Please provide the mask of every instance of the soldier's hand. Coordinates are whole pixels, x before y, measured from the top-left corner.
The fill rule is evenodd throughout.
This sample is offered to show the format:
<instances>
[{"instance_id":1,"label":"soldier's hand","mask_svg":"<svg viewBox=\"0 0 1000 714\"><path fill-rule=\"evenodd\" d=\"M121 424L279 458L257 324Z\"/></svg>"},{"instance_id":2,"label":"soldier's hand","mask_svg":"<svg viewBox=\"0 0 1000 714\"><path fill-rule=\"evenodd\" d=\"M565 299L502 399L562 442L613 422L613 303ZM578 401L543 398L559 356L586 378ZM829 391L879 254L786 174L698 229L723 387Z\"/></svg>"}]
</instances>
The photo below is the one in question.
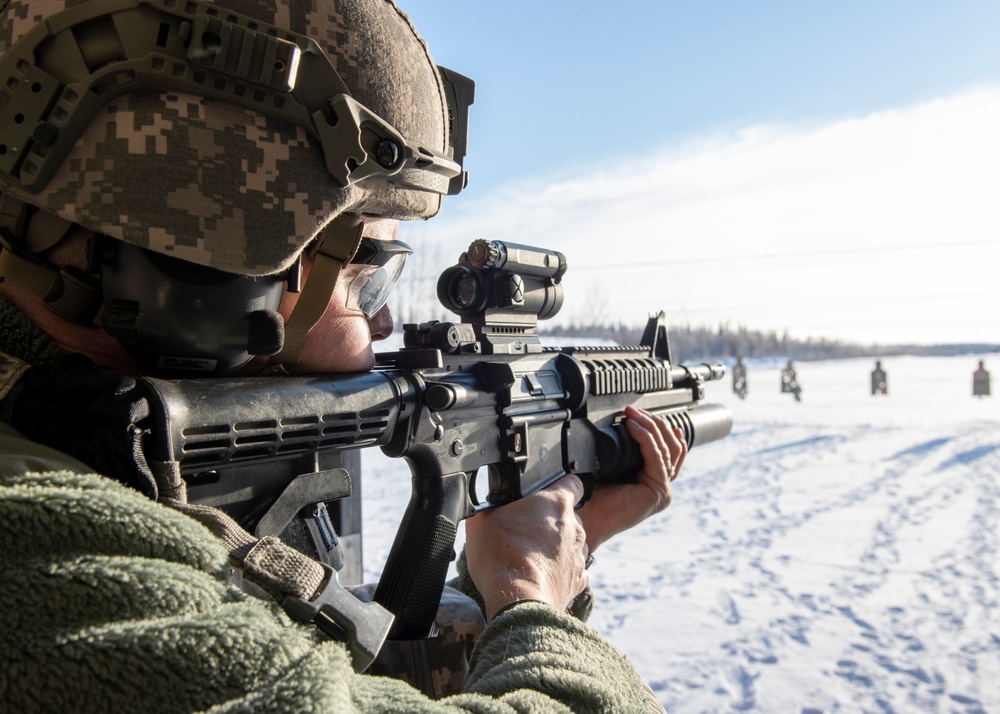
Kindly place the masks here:
<instances>
[{"instance_id":1,"label":"soldier's hand","mask_svg":"<svg viewBox=\"0 0 1000 714\"><path fill-rule=\"evenodd\" d=\"M638 444L644 461L642 471L638 474L636 484L597 484L591 498L578 512L584 524L589 552L596 550L598 546L618 533L625 531L649 517L666 509L672 498L670 483L677 477L687 453L687 445L680 429L673 429L663 417L630 406L625 409L627 431Z\"/></svg>"},{"instance_id":2,"label":"soldier's hand","mask_svg":"<svg viewBox=\"0 0 1000 714\"><path fill-rule=\"evenodd\" d=\"M561 610L567 609L575 597L587 587L588 580L585 568L586 548L584 528L575 508L585 493L580 478L568 474L542 491L498 508L482 511L466 521L466 555L468 571L484 599L488 621L506 605L523 600L536 600L550 604Z\"/></svg>"}]
</instances>

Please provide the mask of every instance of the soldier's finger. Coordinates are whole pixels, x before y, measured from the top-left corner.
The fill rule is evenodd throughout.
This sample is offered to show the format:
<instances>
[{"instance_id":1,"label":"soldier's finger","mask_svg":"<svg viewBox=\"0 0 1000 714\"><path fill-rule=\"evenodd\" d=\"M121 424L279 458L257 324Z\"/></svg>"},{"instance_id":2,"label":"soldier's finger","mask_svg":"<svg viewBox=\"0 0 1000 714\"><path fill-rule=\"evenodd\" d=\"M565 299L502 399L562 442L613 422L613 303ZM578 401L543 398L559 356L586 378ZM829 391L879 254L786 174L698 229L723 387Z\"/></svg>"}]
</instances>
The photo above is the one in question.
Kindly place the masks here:
<instances>
[{"instance_id":1,"label":"soldier's finger","mask_svg":"<svg viewBox=\"0 0 1000 714\"><path fill-rule=\"evenodd\" d=\"M565 492L567 498L572 499L573 506L583 500L585 493L585 488L580 478L574 474L566 474L544 490L555 492Z\"/></svg>"},{"instance_id":2,"label":"soldier's finger","mask_svg":"<svg viewBox=\"0 0 1000 714\"><path fill-rule=\"evenodd\" d=\"M677 452L671 451L672 477L671 481L677 476L685 460L688 450L688 446L682 430L678 427L673 429L673 433L676 439L678 448Z\"/></svg>"},{"instance_id":3,"label":"soldier's finger","mask_svg":"<svg viewBox=\"0 0 1000 714\"><path fill-rule=\"evenodd\" d=\"M627 418L625 424L627 430L638 445L647 469L652 469L667 474L669 470L669 451L651 416L635 410L634 415L630 414L631 407L626 409ZM653 476L653 471L647 471L648 475Z\"/></svg>"},{"instance_id":4,"label":"soldier's finger","mask_svg":"<svg viewBox=\"0 0 1000 714\"><path fill-rule=\"evenodd\" d=\"M627 419L635 421L652 434L658 446L666 449L667 442L666 435L669 431L665 420L661 417L657 416L646 410L630 406L625 408L625 415Z\"/></svg>"}]
</instances>

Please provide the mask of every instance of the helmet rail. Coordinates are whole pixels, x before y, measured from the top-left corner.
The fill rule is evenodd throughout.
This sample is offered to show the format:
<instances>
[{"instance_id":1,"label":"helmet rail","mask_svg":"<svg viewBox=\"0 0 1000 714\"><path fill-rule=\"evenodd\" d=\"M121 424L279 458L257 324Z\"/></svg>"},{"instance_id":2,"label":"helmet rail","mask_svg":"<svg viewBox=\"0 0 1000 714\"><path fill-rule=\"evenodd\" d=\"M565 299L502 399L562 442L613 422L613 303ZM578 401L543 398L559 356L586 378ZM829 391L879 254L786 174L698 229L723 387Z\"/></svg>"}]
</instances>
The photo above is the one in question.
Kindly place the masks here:
<instances>
[{"instance_id":1,"label":"helmet rail","mask_svg":"<svg viewBox=\"0 0 1000 714\"><path fill-rule=\"evenodd\" d=\"M35 26L0 57L0 178L32 194L43 190L88 124L111 99L138 90L185 91L251 109L304 128L320 145L327 170L338 184L344 187L377 175L401 187L443 194L458 193L465 184L463 168L465 137L452 137L450 144L456 159L410 142L386 121L353 99L329 58L311 38L196 0L97 0L61 11ZM448 108L455 117L467 116L471 95L449 91L448 96L466 105ZM455 122L464 133L465 123Z\"/></svg>"}]
</instances>

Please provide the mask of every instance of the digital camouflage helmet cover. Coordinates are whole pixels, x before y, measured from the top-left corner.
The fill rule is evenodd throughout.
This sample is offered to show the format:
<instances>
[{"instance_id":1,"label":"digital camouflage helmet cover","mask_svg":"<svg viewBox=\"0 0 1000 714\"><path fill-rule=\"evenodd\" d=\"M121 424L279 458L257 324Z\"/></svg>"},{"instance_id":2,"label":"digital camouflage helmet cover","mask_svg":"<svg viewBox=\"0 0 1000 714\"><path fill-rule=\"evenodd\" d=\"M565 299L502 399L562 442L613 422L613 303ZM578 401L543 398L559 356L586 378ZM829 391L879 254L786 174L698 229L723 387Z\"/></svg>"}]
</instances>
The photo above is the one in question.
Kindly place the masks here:
<instances>
[{"instance_id":1,"label":"digital camouflage helmet cover","mask_svg":"<svg viewBox=\"0 0 1000 714\"><path fill-rule=\"evenodd\" d=\"M4 85L0 90L0 184L17 197L87 228L151 250L234 273L265 274L282 271L331 218L344 211L403 219L432 217L462 168L451 160L447 101L437 68L407 17L386 0L359 0L175 2L168 0L12 0L2 8L0 36ZM399 158L388 161L389 169L379 163L380 142L397 139ZM49 178L35 181L30 170L43 163ZM327 165L340 165L336 176Z\"/></svg>"},{"instance_id":2,"label":"digital camouflage helmet cover","mask_svg":"<svg viewBox=\"0 0 1000 714\"><path fill-rule=\"evenodd\" d=\"M467 111L472 99L471 81L436 67L408 18L387 0L182 0L10 0L0 10L0 193L51 215L141 249L230 274L259 276L283 274L339 215L418 219L436 215L443 195L460 191L466 179L463 167ZM352 255L358 240L334 236L345 246L332 251L339 261ZM226 370L242 359L226 360ZM9 259L17 246L6 245Z\"/></svg>"}]
</instances>

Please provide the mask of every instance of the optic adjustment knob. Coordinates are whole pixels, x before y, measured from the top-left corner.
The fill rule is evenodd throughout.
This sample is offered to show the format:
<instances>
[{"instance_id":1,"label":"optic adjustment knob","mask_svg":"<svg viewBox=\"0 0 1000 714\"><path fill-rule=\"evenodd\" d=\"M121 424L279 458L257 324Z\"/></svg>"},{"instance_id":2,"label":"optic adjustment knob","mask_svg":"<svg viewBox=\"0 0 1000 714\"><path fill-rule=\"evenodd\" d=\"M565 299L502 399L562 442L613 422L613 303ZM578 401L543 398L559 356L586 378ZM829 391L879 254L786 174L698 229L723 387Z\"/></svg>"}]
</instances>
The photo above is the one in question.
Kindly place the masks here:
<instances>
[{"instance_id":1,"label":"optic adjustment knob","mask_svg":"<svg viewBox=\"0 0 1000 714\"><path fill-rule=\"evenodd\" d=\"M497 266L501 262L502 254L500 245L494 241L489 241L478 239L471 244L466 255L467 261L478 268L488 268Z\"/></svg>"}]
</instances>

